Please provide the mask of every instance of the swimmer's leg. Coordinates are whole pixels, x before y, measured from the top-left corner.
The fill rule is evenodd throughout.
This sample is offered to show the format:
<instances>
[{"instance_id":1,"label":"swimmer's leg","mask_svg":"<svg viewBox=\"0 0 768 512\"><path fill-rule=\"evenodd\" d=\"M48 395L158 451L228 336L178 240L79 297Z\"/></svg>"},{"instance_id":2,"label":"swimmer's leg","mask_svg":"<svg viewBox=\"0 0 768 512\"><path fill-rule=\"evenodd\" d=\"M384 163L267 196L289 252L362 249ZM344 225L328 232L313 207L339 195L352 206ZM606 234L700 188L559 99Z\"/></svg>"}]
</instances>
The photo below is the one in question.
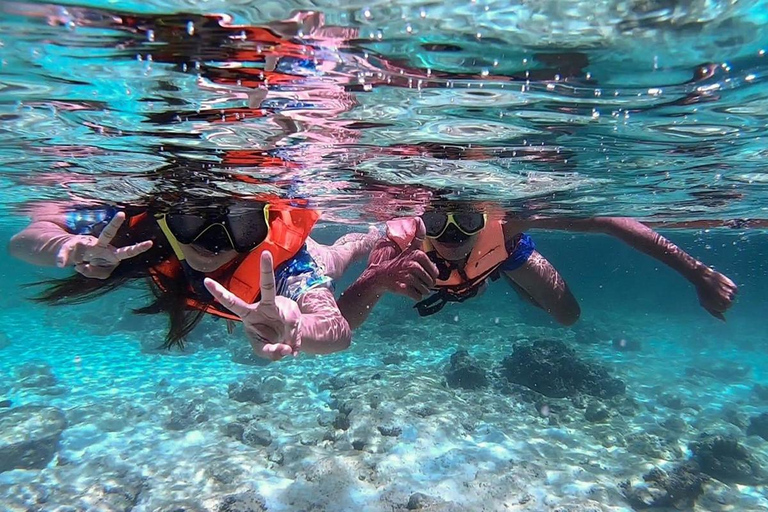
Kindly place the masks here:
<instances>
[{"instance_id":1,"label":"swimmer's leg","mask_svg":"<svg viewBox=\"0 0 768 512\"><path fill-rule=\"evenodd\" d=\"M331 246L322 245L309 238L307 242L307 249L317 263L323 267L325 274L335 280L340 279L350 265L367 257L375 244L382 236L379 230L375 228L371 228L368 233L348 233L340 238Z\"/></svg>"},{"instance_id":2,"label":"swimmer's leg","mask_svg":"<svg viewBox=\"0 0 768 512\"><path fill-rule=\"evenodd\" d=\"M557 270L537 251L533 251L527 261L515 270L507 271L503 273L510 281L513 286L523 298L546 311L559 323L566 326L574 324L580 316L580 308L575 298L564 280Z\"/></svg>"}]
</instances>

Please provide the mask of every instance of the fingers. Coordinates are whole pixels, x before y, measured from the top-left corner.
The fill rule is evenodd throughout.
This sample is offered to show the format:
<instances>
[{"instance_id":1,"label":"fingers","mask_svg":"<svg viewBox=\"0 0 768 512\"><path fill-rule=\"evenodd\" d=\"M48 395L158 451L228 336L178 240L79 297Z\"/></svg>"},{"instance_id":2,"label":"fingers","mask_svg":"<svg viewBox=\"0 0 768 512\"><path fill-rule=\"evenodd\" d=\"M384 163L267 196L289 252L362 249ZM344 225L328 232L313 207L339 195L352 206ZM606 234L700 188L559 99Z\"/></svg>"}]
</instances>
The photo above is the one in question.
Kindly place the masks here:
<instances>
[{"instance_id":1,"label":"fingers","mask_svg":"<svg viewBox=\"0 0 768 512\"><path fill-rule=\"evenodd\" d=\"M409 247L413 249L421 249L423 243L426 237L426 229L423 221L420 217L416 217L416 230L415 235Z\"/></svg>"},{"instance_id":2,"label":"fingers","mask_svg":"<svg viewBox=\"0 0 768 512\"><path fill-rule=\"evenodd\" d=\"M282 359L283 357L291 355L293 352L293 348L286 344L264 344L258 354L268 359L275 361Z\"/></svg>"},{"instance_id":3,"label":"fingers","mask_svg":"<svg viewBox=\"0 0 768 512\"><path fill-rule=\"evenodd\" d=\"M416 301L421 301L425 295L429 294L429 290L424 288L420 289L412 285L402 282L396 284L398 293L399 293L408 297Z\"/></svg>"},{"instance_id":4,"label":"fingers","mask_svg":"<svg viewBox=\"0 0 768 512\"><path fill-rule=\"evenodd\" d=\"M412 256L413 261L419 263L422 268L426 271L433 281L436 280L439 275L439 272L436 266L423 251L415 251ZM426 283L432 285L435 283L430 283Z\"/></svg>"},{"instance_id":5,"label":"fingers","mask_svg":"<svg viewBox=\"0 0 768 512\"><path fill-rule=\"evenodd\" d=\"M75 270L79 273L88 278L101 279L107 279L111 274L115 267L110 267L98 266L87 263L80 263L75 265Z\"/></svg>"},{"instance_id":6,"label":"fingers","mask_svg":"<svg viewBox=\"0 0 768 512\"><path fill-rule=\"evenodd\" d=\"M120 261L127 259L132 258L148 250L153 246L153 242L150 240L148 240L143 242L129 246L120 248L115 250L115 254L116 258Z\"/></svg>"},{"instance_id":7,"label":"fingers","mask_svg":"<svg viewBox=\"0 0 768 512\"><path fill-rule=\"evenodd\" d=\"M97 245L102 247L106 247L111 244L119 229L122 225L126 217L124 212L118 212L109 222L99 235Z\"/></svg>"},{"instance_id":8,"label":"fingers","mask_svg":"<svg viewBox=\"0 0 768 512\"><path fill-rule=\"evenodd\" d=\"M260 297L260 303L262 307L271 308L275 307L276 285L273 267L273 259L271 253L268 251L264 251L261 256L260 267L261 276L260 281L261 292Z\"/></svg>"},{"instance_id":9,"label":"fingers","mask_svg":"<svg viewBox=\"0 0 768 512\"><path fill-rule=\"evenodd\" d=\"M216 300L233 313L242 319L250 312L249 305L244 301L232 293L220 284L214 280L209 278L204 278L204 284L206 288Z\"/></svg>"},{"instance_id":10,"label":"fingers","mask_svg":"<svg viewBox=\"0 0 768 512\"><path fill-rule=\"evenodd\" d=\"M56 264L58 268L63 268L71 264L71 260L76 246L75 243L75 239L73 238L63 244L57 254L56 260Z\"/></svg>"}]
</instances>

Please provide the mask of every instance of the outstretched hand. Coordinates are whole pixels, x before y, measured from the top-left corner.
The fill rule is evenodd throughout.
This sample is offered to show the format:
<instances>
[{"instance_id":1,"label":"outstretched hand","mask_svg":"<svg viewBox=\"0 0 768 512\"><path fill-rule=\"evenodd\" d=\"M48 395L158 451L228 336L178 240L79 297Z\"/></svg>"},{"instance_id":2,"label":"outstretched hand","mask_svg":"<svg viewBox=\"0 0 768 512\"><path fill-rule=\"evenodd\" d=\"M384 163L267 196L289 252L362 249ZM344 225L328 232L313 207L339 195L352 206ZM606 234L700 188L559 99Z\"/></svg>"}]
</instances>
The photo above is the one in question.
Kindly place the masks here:
<instances>
[{"instance_id":1,"label":"outstretched hand","mask_svg":"<svg viewBox=\"0 0 768 512\"><path fill-rule=\"evenodd\" d=\"M213 279L205 278L204 285L216 300L241 319L252 346L257 355L273 360L278 360L285 356L298 354L301 343L301 320L302 314L297 303L289 298L276 295L276 285L273 267L273 259L270 251L264 251L261 256L260 265L260 301L254 304L248 304Z\"/></svg>"},{"instance_id":2,"label":"outstretched hand","mask_svg":"<svg viewBox=\"0 0 768 512\"><path fill-rule=\"evenodd\" d=\"M711 269L707 269L696 286L700 304L713 316L725 322L724 313L731 307L738 290L737 285L730 279L724 275Z\"/></svg>"},{"instance_id":3,"label":"outstretched hand","mask_svg":"<svg viewBox=\"0 0 768 512\"><path fill-rule=\"evenodd\" d=\"M150 240L124 247L116 248L110 244L126 219L125 212L118 212L110 221L98 237L87 235L74 235L62 245L57 254L56 263L59 268L74 266L77 272L88 278L105 279L109 277L121 261L131 258L143 253L152 247L154 243Z\"/></svg>"},{"instance_id":4,"label":"outstretched hand","mask_svg":"<svg viewBox=\"0 0 768 512\"><path fill-rule=\"evenodd\" d=\"M377 280L381 286L395 293L407 296L417 301L430 294L432 289L439 274L437 267L422 250L423 242L426 236L426 231L423 221L419 216L414 219L416 223L415 236L409 245L397 256L381 263L374 268L377 276Z\"/></svg>"}]
</instances>

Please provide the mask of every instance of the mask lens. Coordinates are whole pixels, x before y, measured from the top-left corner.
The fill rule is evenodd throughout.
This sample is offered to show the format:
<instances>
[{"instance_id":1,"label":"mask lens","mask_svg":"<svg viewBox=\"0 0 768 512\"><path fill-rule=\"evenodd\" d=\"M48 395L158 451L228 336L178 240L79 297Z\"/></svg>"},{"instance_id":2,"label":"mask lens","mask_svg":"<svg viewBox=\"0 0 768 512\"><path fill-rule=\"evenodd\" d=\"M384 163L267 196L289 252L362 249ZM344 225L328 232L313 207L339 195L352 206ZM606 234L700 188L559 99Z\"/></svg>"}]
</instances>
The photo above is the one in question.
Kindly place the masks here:
<instances>
[{"instance_id":1,"label":"mask lens","mask_svg":"<svg viewBox=\"0 0 768 512\"><path fill-rule=\"evenodd\" d=\"M249 209L248 211L240 213L230 213L227 218L227 222L235 247L238 252L249 252L260 244L266 239L269 229L265 219L263 207L259 209Z\"/></svg>"},{"instance_id":2,"label":"mask lens","mask_svg":"<svg viewBox=\"0 0 768 512\"><path fill-rule=\"evenodd\" d=\"M215 224L208 227L197 237L191 242L193 244L214 253L218 253L224 251L229 250L233 248L232 242L225 226L221 224Z\"/></svg>"},{"instance_id":3,"label":"mask lens","mask_svg":"<svg viewBox=\"0 0 768 512\"><path fill-rule=\"evenodd\" d=\"M454 220L460 230L467 234L473 234L484 228L485 222L484 214L479 213L458 213L454 215Z\"/></svg>"},{"instance_id":4,"label":"mask lens","mask_svg":"<svg viewBox=\"0 0 768 512\"><path fill-rule=\"evenodd\" d=\"M445 228L449 217L446 214L438 212L426 212L421 217L425 225L426 231L426 235L430 237L436 237L440 235Z\"/></svg>"},{"instance_id":5,"label":"mask lens","mask_svg":"<svg viewBox=\"0 0 768 512\"><path fill-rule=\"evenodd\" d=\"M200 216L188 214L169 214L166 218L167 225L171 232L181 244L190 244L195 238L201 234L207 225L209 225L209 221Z\"/></svg>"}]
</instances>

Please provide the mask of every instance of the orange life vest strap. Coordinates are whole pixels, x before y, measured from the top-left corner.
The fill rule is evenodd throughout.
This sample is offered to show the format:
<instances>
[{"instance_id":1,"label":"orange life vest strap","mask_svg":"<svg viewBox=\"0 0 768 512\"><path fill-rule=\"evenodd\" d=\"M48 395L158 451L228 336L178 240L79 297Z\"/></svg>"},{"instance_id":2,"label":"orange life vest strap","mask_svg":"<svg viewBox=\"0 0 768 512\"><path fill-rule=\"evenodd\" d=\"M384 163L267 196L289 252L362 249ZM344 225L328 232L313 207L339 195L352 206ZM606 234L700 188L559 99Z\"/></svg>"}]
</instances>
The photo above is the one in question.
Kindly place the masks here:
<instances>
[{"instance_id":1,"label":"orange life vest strap","mask_svg":"<svg viewBox=\"0 0 768 512\"><path fill-rule=\"evenodd\" d=\"M477 286L490 276L509 258L510 254L506 246L506 242L503 230L503 219L496 215L491 215L484 229L477 233L474 245L463 267L459 269L453 269L447 280L438 280L435 285L439 289L444 289L455 294L463 294ZM415 223L402 222L406 219L398 219L388 224L388 236L402 249L408 247L415 236ZM436 251L429 239L425 239L422 248L424 252Z\"/></svg>"},{"instance_id":2,"label":"orange life vest strap","mask_svg":"<svg viewBox=\"0 0 768 512\"><path fill-rule=\"evenodd\" d=\"M304 245L311 231L319 217L319 213L313 210L302 208L296 208L283 204L270 204L269 213L270 230L267 238L255 249L243 257L239 262L205 275L215 279L235 295L248 303L255 303L260 295L260 267L261 255L269 249L273 257L273 271L294 256ZM162 279L186 279L182 265L175 255L149 270L154 283L163 291ZM189 297L186 302L189 308L202 310L213 315L237 321L241 320L218 303L204 303L194 297Z\"/></svg>"}]
</instances>

